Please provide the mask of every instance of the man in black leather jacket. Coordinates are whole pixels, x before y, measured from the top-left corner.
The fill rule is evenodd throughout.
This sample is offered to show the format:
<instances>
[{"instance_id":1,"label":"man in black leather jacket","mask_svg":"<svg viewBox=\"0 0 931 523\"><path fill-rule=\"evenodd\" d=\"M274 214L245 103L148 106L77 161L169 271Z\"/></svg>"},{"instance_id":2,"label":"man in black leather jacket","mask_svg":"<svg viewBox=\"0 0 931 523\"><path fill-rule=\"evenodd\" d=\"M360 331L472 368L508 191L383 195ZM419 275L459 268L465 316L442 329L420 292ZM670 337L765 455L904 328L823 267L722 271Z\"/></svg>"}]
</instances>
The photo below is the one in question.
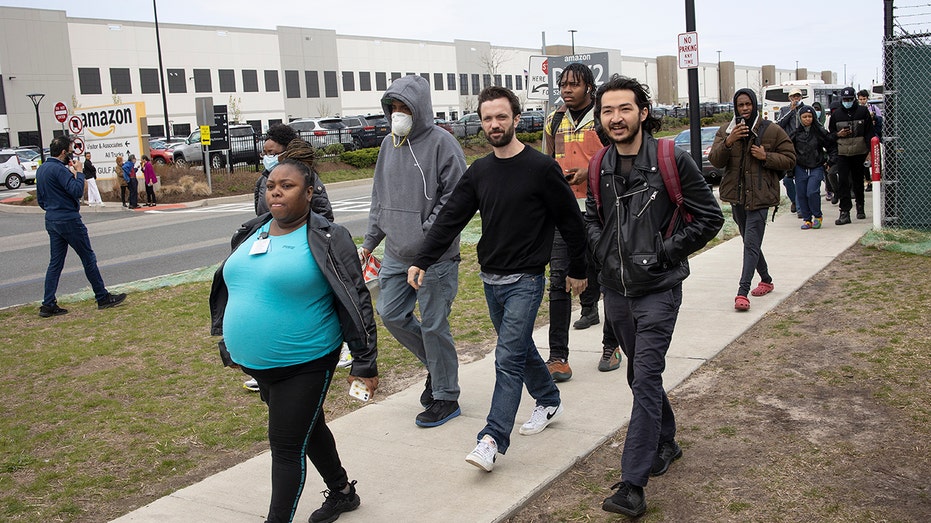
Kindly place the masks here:
<instances>
[{"instance_id":1,"label":"man in black leather jacket","mask_svg":"<svg viewBox=\"0 0 931 523\"><path fill-rule=\"evenodd\" d=\"M596 262L601 265L600 281L604 290L605 316L619 338L628 362L628 380L633 396L633 405L622 457L622 480L613 486L618 491L604 501L603 510L635 517L645 513L646 505L643 489L649 477L664 474L672 461L681 456L681 450L675 441L676 426L673 411L663 388L662 375L682 296L682 282L689 274L687 257L716 236L724 221L720 207L693 159L682 150L675 150L674 159L680 180L685 210L692 220L678 219L677 207L668 194L660 169L657 142L651 134L661 123L650 114L649 88L634 79L616 76L598 89L595 110L596 117L613 144L604 156L598 173L590 173L585 219L589 240ZM663 236L673 219L676 223L667 238Z\"/></svg>"}]
</instances>

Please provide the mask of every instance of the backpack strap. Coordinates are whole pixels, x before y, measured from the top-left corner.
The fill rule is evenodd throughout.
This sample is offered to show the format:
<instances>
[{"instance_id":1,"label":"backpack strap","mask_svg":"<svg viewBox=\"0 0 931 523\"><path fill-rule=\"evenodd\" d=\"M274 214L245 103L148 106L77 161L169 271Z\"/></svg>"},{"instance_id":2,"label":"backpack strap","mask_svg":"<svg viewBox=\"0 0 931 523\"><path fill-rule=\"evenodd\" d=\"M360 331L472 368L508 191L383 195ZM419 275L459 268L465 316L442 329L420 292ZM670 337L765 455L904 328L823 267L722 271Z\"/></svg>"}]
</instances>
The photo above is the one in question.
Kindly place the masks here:
<instances>
[{"instance_id":1,"label":"backpack strap","mask_svg":"<svg viewBox=\"0 0 931 523\"><path fill-rule=\"evenodd\" d=\"M607 145L594 154L590 160L588 172L589 188L591 190L596 203L596 207L600 212L601 206L602 208L600 193L600 185L601 165L604 157L608 151L613 146Z\"/></svg>"},{"instance_id":2,"label":"backpack strap","mask_svg":"<svg viewBox=\"0 0 931 523\"><path fill-rule=\"evenodd\" d=\"M661 175L669 197L676 207L666 232L663 238L669 238L675 229L680 214L686 223L691 223L693 217L684 207L684 198L681 187L681 182L675 158L675 145L673 139L660 139L658 142L658 158Z\"/></svg>"},{"instance_id":3,"label":"backpack strap","mask_svg":"<svg viewBox=\"0 0 931 523\"><path fill-rule=\"evenodd\" d=\"M549 134L543 132L547 148L547 153L551 157L555 158L556 153L555 148L556 135L567 108L564 104L554 111L549 130Z\"/></svg>"}]
</instances>

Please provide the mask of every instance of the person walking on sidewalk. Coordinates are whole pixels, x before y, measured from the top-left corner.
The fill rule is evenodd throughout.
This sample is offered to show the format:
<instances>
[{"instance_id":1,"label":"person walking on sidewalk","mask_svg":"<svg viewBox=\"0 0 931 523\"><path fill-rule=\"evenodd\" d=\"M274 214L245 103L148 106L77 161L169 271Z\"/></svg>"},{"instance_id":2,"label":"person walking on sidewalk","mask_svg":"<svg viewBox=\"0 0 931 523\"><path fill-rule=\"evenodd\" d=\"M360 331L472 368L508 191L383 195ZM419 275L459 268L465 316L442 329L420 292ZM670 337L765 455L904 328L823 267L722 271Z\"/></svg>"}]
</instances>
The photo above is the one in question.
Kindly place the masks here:
<instances>
[{"instance_id":1,"label":"person walking on sidewalk","mask_svg":"<svg viewBox=\"0 0 931 523\"><path fill-rule=\"evenodd\" d=\"M387 241L379 275L380 290L376 307L388 331L426 366L428 375L420 401L425 410L416 416L415 423L422 427L437 427L461 414L459 404L458 357L448 320L452 305L458 291L458 273L460 258L458 237L452 240L428 273L422 286L416 289L407 284L407 272L424 238L432 228L438 215L447 203L466 168L462 147L452 135L434 124L429 82L419 76L409 75L394 81L384 94L382 106L391 123L391 134L385 137L379 152L374 173L369 224L361 249L362 256L366 259L382 240ZM420 320L414 314L415 306L419 306Z\"/></svg>"},{"instance_id":2,"label":"person walking on sidewalk","mask_svg":"<svg viewBox=\"0 0 931 523\"><path fill-rule=\"evenodd\" d=\"M800 229L820 229L823 221L821 206L820 186L824 176L826 163L832 165L836 162L836 145L832 137L815 118L815 111L812 107L806 106L799 110L800 124L790 135L796 150L795 182L797 188L798 212L805 219Z\"/></svg>"},{"instance_id":3,"label":"person walking on sidewalk","mask_svg":"<svg viewBox=\"0 0 931 523\"><path fill-rule=\"evenodd\" d=\"M751 306L747 295L762 296L774 290L773 280L761 248L769 207L778 207L780 199L779 177L782 172L794 168L796 158L794 146L784 130L761 117L755 93L750 89L739 89L734 96L735 117L732 121L721 126L716 135L708 157L711 164L725 170L719 189L720 199L731 204L733 217L738 226L743 242L743 265L734 306L737 311L748 311ZM751 292L750 287L754 272L760 273L761 281Z\"/></svg>"},{"instance_id":4,"label":"person walking on sidewalk","mask_svg":"<svg viewBox=\"0 0 931 523\"><path fill-rule=\"evenodd\" d=\"M557 81L564 104L550 114L545 127L546 150L559 164L576 197L584 199L587 189L588 163L592 156L605 145L596 131L593 112L595 87L593 74L587 65L580 63L571 63L563 70ZM571 297L566 288L565 280L569 259L566 244L557 230L554 240L550 264L549 297L550 308L548 368L555 381L562 382L571 378L572 371L568 361L569 353L569 330L571 319ZM581 317L572 326L577 329L585 329L600 323L598 304L601 293L596 265L589 263L587 288L579 297L582 307ZM620 367L620 352L613 333L605 323L603 330L603 355L599 365L600 370L614 370Z\"/></svg>"},{"instance_id":5,"label":"person walking on sidewalk","mask_svg":"<svg viewBox=\"0 0 931 523\"><path fill-rule=\"evenodd\" d=\"M69 165L73 153L72 142L68 136L59 136L52 140L49 149L50 156L37 170L37 203L45 212L45 225L50 241L50 259L45 279L44 296L39 311L39 317L49 317L67 314L68 310L60 307L57 302L56 294L69 246L78 254L83 265L85 275L93 290L99 309L105 309L119 305L126 299L126 293L111 294L106 288L99 271L95 254L91 246L87 230L81 218L79 201L84 190L84 176Z\"/></svg>"},{"instance_id":6,"label":"person walking on sidewalk","mask_svg":"<svg viewBox=\"0 0 931 523\"><path fill-rule=\"evenodd\" d=\"M675 149L674 157L685 208L692 219L683 218L667 192L662 172L664 165L658 158L658 141L651 135L661 127L661 121L650 113L651 104L648 87L633 79L616 75L597 90L595 112L604 131L613 144L607 149L599 166L591 168L585 216L588 240L596 261L601 267L600 280L604 289L605 321L611 324L627 357L627 379L633 395L633 404L621 461L621 481L612 486L617 491L603 501L602 510L637 517L646 511L644 489L650 476L664 475L673 460L681 457L681 450L675 440L676 425L673 411L663 387L662 374L682 298L682 282L689 274L688 256L712 240L724 224L723 214L710 188L692 157L680 149Z\"/></svg>"},{"instance_id":7,"label":"person walking on sidewalk","mask_svg":"<svg viewBox=\"0 0 931 523\"><path fill-rule=\"evenodd\" d=\"M341 463L334 437L325 422L324 403L344 340L355 355L347 381L361 380L373 396L378 386L376 330L369 292L363 281L354 244L348 230L311 211L313 173L305 163L284 159L268 176L266 196L271 211L244 224L232 238L232 252L215 273L210 295L211 334L223 337L219 345L221 358L225 366L238 367L256 379L261 399L268 405L268 435L271 452L271 495L267 523L292 522L306 479L306 457L310 460L327 487L325 502L310 516L310 523L335 521L341 513L357 509L361 500Z\"/></svg>"},{"instance_id":8,"label":"person walking on sidewalk","mask_svg":"<svg viewBox=\"0 0 931 523\"><path fill-rule=\"evenodd\" d=\"M91 160L91 154L89 151L84 154L85 159L82 167L82 171L84 175L87 186L87 192L88 196L87 201L90 206L103 205L99 189L96 183L97 169L93 164Z\"/></svg>"},{"instance_id":9,"label":"person walking on sidewalk","mask_svg":"<svg viewBox=\"0 0 931 523\"><path fill-rule=\"evenodd\" d=\"M478 210L481 216L482 232L477 251L489 314L498 337L495 355L495 385L486 425L478 434L476 448L465 457L467 462L486 471L493 471L497 453L506 454L524 384L536 403L530 419L519 428L520 435L532 435L543 431L563 410L559 391L532 339L534 324L545 286L544 269L550 257L555 229L559 229L568 246L569 256L566 284L572 292L581 293L586 287L586 253L584 227L579 206L559 166L554 160L517 140L515 130L520 114L520 101L512 91L502 87L493 86L484 89L478 96L478 109L483 131L493 149L492 153L474 162L466 172L429 231L408 272L408 282L415 289L421 288L430 269L457 240L458 236Z\"/></svg>"},{"instance_id":10,"label":"person walking on sidewalk","mask_svg":"<svg viewBox=\"0 0 931 523\"><path fill-rule=\"evenodd\" d=\"M791 137L800 125L799 118L799 111L805 106L802 100L802 91L798 88L794 88L789 91L789 96L790 105L782 108L780 114L777 124ZM790 212L798 214L798 218L802 218L801 213L798 212L798 197L794 170L791 169L785 172L782 182L786 190L787 197L790 201Z\"/></svg>"},{"instance_id":11,"label":"person walking on sidewalk","mask_svg":"<svg viewBox=\"0 0 931 523\"><path fill-rule=\"evenodd\" d=\"M866 171L864 164L870 151L870 141L875 134L872 117L867 108L858 104L853 87L844 87L841 92L841 106L832 111L828 129L836 140L838 152L838 181L836 192L839 199L839 218L834 222L837 226L851 223L850 212L852 208L851 195L852 189L856 206L856 219L865 219L864 186Z\"/></svg>"}]
</instances>

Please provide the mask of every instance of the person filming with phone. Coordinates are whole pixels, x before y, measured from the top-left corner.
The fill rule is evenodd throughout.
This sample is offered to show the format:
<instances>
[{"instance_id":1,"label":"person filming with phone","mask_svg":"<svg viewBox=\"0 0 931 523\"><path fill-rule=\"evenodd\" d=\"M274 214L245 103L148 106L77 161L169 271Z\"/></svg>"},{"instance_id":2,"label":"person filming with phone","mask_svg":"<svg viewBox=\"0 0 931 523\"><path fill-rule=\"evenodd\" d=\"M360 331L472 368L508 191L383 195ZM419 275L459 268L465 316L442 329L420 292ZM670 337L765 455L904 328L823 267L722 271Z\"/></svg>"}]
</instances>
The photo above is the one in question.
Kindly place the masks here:
<instances>
[{"instance_id":1,"label":"person filming with phone","mask_svg":"<svg viewBox=\"0 0 931 523\"><path fill-rule=\"evenodd\" d=\"M307 455L328 488L323 506L311 515L310 522L332 521L358 507L361 501L341 464L333 435L325 424L323 404L340 355L341 346L345 340L353 356L349 382L360 381L372 396L378 388L376 330L370 295L364 283L354 243L346 229L311 211L314 175L308 164L287 158L274 167L267 179L265 197L270 211L244 224L232 238L233 251L215 274L210 296L212 334L224 336L220 343L220 355L226 366L239 367L257 381L262 400L269 406L268 430L272 461L272 490L267 522L292 522L304 484Z\"/></svg>"}]
</instances>

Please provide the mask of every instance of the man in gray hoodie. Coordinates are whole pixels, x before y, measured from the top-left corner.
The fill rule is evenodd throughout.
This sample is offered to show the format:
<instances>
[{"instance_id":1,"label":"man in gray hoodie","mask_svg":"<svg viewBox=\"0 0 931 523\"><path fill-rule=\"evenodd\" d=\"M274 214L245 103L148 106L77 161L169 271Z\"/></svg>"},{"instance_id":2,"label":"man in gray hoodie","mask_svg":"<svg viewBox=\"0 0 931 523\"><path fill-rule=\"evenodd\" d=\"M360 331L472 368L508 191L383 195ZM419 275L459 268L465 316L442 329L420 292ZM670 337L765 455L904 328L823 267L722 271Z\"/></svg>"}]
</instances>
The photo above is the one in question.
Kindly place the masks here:
<instances>
[{"instance_id":1,"label":"man in gray hoodie","mask_svg":"<svg viewBox=\"0 0 931 523\"><path fill-rule=\"evenodd\" d=\"M465 157L458 141L448 132L434 124L429 83L420 76L410 75L394 80L382 99L382 105L393 130L383 141L375 167L369 225L362 247L362 256L367 256L385 239L385 252L379 276L380 290L376 308L389 332L427 367L428 376L420 402L426 410L416 417L416 425L424 427L438 426L459 415L458 358L447 318L458 289L459 241L455 240L438 262L426 272L424 285L415 291L407 282L407 270L411 266L423 240L466 169ZM415 304L419 306L421 319L413 315Z\"/></svg>"}]
</instances>

